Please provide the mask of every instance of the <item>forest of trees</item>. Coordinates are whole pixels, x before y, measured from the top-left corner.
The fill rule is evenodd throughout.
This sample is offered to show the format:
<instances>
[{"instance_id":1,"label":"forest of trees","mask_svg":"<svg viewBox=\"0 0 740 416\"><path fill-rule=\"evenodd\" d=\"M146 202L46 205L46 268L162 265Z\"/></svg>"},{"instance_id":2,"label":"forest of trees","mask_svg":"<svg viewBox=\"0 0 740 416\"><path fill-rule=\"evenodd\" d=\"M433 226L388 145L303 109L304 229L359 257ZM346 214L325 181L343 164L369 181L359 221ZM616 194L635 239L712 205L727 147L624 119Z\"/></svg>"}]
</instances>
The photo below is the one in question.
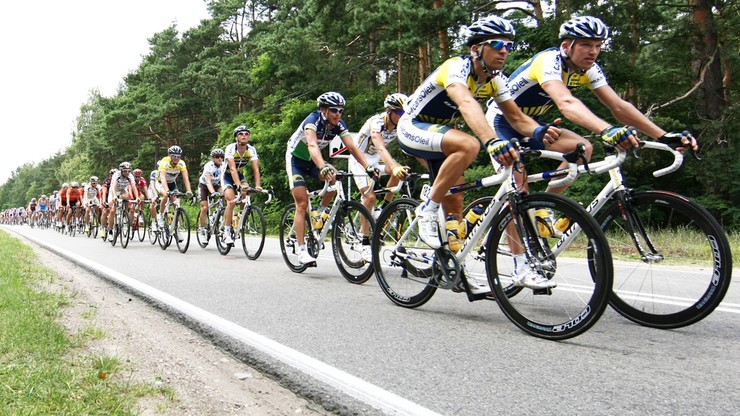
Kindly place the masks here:
<instances>
[{"instance_id":1,"label":"forest of trees","mask_svg":"<svg viewBox=\"0 0 740 416\"><path fill-rule=\"evenodd\" d=\"M536 52L556 44L559 24L575 15L597 15L611 27L611 37L598 59L615 90L667 131L691 130L700 142L702 160L687 158L680 172L657 180L649 174L657 162L655 157L632 158L625 169L630 186L675 190L698 200L713 213L728 230L740 228L740 174L736 128L740 130L736 97L740 90L735 74L740 66L740 4L729 0L615 0L596 2L589 0L514 1L494 0L206 0L211 17L181 34L174 25L150 36L150 49L136 70L126 75L115 96L106 97L93 90L81 106L72 137L59 137L71 145L50 158L20 166L0 189L0 207L25 206L30 198L59 189L61 182L84 181L92 174L104 177L108 170L126 159L148 174L171 144L182 146L193 184L211 149L231 143L234 126L248 124L260 155L263 185L275 187L277 203L268 207L268 221L274 225L278 214L290 200L284 166L285 143L304 117L315 108L315 98L324 91L340 91L348 100L344 119L355 132L367 117L381 110L384 95L394 91L409 93L446 57L466 52L460 36L465 25L492 12L512 20L519 32L505 69L507 73ZM596 177L578 181L568 192L579 200L588 198L603 182ZM577 95L606 120L615 121L587 90ZM482 155L480 166L467 174L482 176L486 163ZM588 134L566 122L565 126Z\"/></svg>"}]
</instances>

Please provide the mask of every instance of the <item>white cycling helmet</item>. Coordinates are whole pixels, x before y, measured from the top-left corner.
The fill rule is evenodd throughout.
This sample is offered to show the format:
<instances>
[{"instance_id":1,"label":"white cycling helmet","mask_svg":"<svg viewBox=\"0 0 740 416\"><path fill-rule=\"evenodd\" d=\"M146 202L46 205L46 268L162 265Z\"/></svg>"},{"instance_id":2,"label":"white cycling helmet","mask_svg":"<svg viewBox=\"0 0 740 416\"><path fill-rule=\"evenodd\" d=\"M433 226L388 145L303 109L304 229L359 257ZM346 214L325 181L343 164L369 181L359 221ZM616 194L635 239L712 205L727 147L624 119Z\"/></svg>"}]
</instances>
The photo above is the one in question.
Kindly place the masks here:
<instances>
[{"instance_id":1,"label":"white cycling helmet","mask_svg":"<svg viewBox=\"0 0 740 416\"><path fill-rule=\"evenodd\" d=\"M574 17L567 21L560 26L559 35L559 39L575 39L582 38L606 40L608 38L609 28L598 18L590 16Z\"/></svg>"},{"instance_id":2,"label":"white cycling helmet","mask_svg":"<svg viewBox=\"0 0 740 416\"><path fill-rule=\"evenodd\" d=\"M318 107L344 106L346 102L344 98L340 93L336 92L327 92L320 95L317 99L317 103Z\"/></svg>"},{"instance_id":3,"label":"white cycling helmet","mask_svg":"<svg viewBox=\"0 0 740 416\"><path fill-rule=\"evenodd\" d=\"M387 96L384 101L384 107L388 109L393 109L395 110L399 109L403 109L404 104L408 98L405 94L399 93L394 93Z\"/></svg>"},{"instance_id":4,"label":"white cycling helmet","mask_svg":"<svg viewBox=\"0 0 740 416\"><path fill-rule=\"evenodd\" d=\"M467 40L466 42L468 46L471 46L493 37L500 36L504 36L512 40L515 38L516 33L513 25L507 20L494 15L490 15L475 22L468 27L465 34Z\"/></svg>"}]
</instances>

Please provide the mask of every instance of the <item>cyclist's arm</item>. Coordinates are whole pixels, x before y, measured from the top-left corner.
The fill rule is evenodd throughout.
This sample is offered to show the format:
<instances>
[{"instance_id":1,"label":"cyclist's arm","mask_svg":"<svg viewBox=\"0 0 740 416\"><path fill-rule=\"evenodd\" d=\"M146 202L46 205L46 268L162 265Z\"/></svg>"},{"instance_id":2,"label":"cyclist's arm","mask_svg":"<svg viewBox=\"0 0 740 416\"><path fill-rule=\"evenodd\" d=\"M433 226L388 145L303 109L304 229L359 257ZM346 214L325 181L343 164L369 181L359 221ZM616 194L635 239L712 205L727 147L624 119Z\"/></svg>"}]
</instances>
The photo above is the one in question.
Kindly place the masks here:
<instances>
[{"instance_id":1,"label":"cyclist's arm","mask_svg":"<svg viewBox=\"0 0 740 416\"><path fill-rule=\"evenodd\" d=\"M530 137L534 137L534 130L541 126L540 124L530 117L523 113L513 100L507 100L497 104L504 116L511 126L524 136ZM549 137L545 135L548 145L555 141L553 139L559 137L559 131L556 127L550 126L548 129Z\"/></svg>"},{"instance_id":2,"label":"cyclist's arm","mask_svg":"<svg viewBox=\"0 0 740 416\"><path fill-rule=\"evenodd\" d=\"M343 143L352 156L354 156L357 161L361 165L365 168L367 168L369 164L365 158L364 153L360 151L355 142L349 134L347 134L343 137L341 137Z\"/></svg>"},{"instance_id":3,"label":"cyclist's arm","mask_svg":"<svg viewBox=\"0 0 740 416\"><path fill-rule=\"evenodd\" d=\"M254 176L255 187L261 187L261 178L259 166L259 161L257 160L252 160L251 163Z\"/></svg>"},{"instance_id":4,"label":"cyclist's arm","mask_svg":"<svg viewBox=\"0 0 740 416\"><path fill-rule=\"evenodd\" d=\"M491 125L488 124L481 106L474 98L466 86L460 83L453 83L446 87L447 95L456 103L466 123L481 143L481 145L485 144L489 139L496 137L495 133Z\"/></svg>"},{"instance_id":5,"label":"cyclist's arm","mask_svg":"<svg viewBox=\"0 0 740 416\"><path fill-rule=\"evenodd\" d=\"M614 117L622 124L633 126L654 139L656 139L667 133L651 121L646 117L630 103L624 100L609 86L606 85L593 90L594 95L606 106L608 107Z\"/></svg>"},{"instance_id":6,"label":"cyclist's arm","mask_svg":"<svg viewBox=\"0 0 740 416\"><path fill-rule=\"evenodd\" d=\"M401 166L392 156L389 152L381 135L380 132L374 131L371 134L371 140L375 148L377 153L381 159L387 167L387 169L391 172L397 167Z\"/></svg>"},{"instance_id":7,"label":"cyclist's arm","mask_svg":"<svg viewBox=\"0 0 740 416\"><path fill-rule=\"evenodd\" d=\"M207 189L208 189L211 194L216 193L215 188L212 181L210 172L208 172L204 170L203 175L205 179Z\"/></svg>"},{"instance_id":8,"label":"cyclist's arm","mask_svg":"<svg viewBox=\"0 0 740 416\"><path fill-rule=\"evenodd\" d=\"M232 158L227 158L226 161L228 166L229 172L232 178L233 186L235 187L239 186L240 182L238 171L235 160Z\"/></svg>"},{"instance_id":9,"label":"cyclist's arm","mask_svg":"<svg viewBox=\"0 0 740 416\"><path fill-rule=\"evenodd\" d=\"M306 142L310 157L316 166L320 168L327 163L322 156L321 151L318 145L318 139L315 131L311 129L305 129L304 131L306 139Z\"/></svg>"},{"instance_id":10,"label":"cyclist's arm","mask_svg":"<svg viewBox=\"0 0 740 416\"><path fill-rule=\"evenodd\" d=\"M135 179L131 179L131 177L128 178L129 184L129 186L132 190L131 195L133 199L138 199L139 196L138 187Z\"/></svg>"},{"instance_id":11,"label":"cyclist's arm","mask_svg":"<svg viewBox=\"0 0 740 416\"><path fill-rule=\"evenodd\" d=\"M565 118L574 123L595 133L600 135L602 131L612 126L597 116L580 100L572 95L571 91L567 88L563 82L558 80L550 80L541 84L542 89L549 95Z\"/></svg>"},{"instance_id":12,"label":"cyclist's arm","mask_svg":"<svg viewBox=\"0 0 740 416\"><path fill-rule=\"evenodd\" d=\"M162 169L159 170L160 182L162 186L162 191L164 195L167 195L169 188L167 182L167 176L166 170L160 170Z\"/></svg>"},{"instance_id":13,"label":"cyclist's arm","mask_svg":"<svg viewBox=\"0 0 740 416\"><path fill-rule=\"evenodd\" d=\"M186 191L188 193L192 193L191 184L190 185L189 177L187 169L183 169L181 172L181 176L183 177L183 181L185 185Z\"/></svg>"}]
</instances>

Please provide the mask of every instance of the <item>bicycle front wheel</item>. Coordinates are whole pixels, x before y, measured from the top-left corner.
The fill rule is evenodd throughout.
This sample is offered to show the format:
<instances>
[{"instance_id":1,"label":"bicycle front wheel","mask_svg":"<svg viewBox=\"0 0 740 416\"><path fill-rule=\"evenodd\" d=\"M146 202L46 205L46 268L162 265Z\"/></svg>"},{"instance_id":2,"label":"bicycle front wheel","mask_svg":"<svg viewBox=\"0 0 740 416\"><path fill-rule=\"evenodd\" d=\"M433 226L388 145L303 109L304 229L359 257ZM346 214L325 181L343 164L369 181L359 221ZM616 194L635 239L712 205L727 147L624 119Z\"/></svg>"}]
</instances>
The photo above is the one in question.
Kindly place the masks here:
<instances>
[{"instance_id":1,"label":"bicycle front wheel","mask_svg":"<svg viewBox=\"0 0 740 416\"><path fill-rule=\"evenodd\" d=\"M281 253L285 262L291 271L298 273L305 271L308 266L298 261L299 253L298 243L294 225L296 206L294 203L288 206L285 211L281 220L279 233ZM304 232L304 241L308 241L311 230L311 224L308 217L308 212L303 220L305 229Z\"/></svg>"},{"instance_id":2,"label":"bicycle front wheel","mask_svg":"<svg viewBox=\"0 0 740 416\"><path fill-rule=\"evenodd\" d=\"M190 237L190 223L188 213L182 208L178 208L174 220L174 238L178 249L180 253L186 253L189 247Z\"/></svg>"},{"instance_id":3,"label":"bicycle front wheel","mask_svg":"<svg viewBox=\"0 0 740 416\"><path fill-rule=\"evenodd\" d=\"M356 201L342 201L332 226L332 244L335 261L341 273L349 283L360 284L365 283L372 275L373 270L371 262L363 258L362 248L363 238L366 238L368 243L374 226L374 222L370 213L365 206Z\"/></svg>"},{"instance_id":4,"label":"bicycle front wheel","mask_svg":"<svg viewBox=\"0 0 740 416\"><path fill-rule=\"evenodd\" d=\"M131 237L131 227L129 219L129 214L126 208L121 212L120 219L120 230L121 228L120 237L121 247L125 249L127 247Z\"/></svg>"},{"instance_id":5,"label":"bicycle front wheel","mask_svg":"<svg viewBox=\"0 0 740 416\"><path fill-rule=\"evenodd\" d=\"M611 256L607 240L595 220L578 203L559 195L548 193L538 193L518 197L515 208L504 209L494 217L487 242L486 263L489 280L498 304L507 317L525 332L537 337L553 340L567 339L581 334L595 324L606 308L613 275ZM520 278L526 269L548 279L557 286L550 289L530 289ZM555 231L551 228L544 228L536 213L544 209L550 210L555 217L569 222L563 229ZM515 275L513 256L517 253L524 253L526 260L523 267L519 266ZM512 293L512 288L522 288L517 294Z\"/></svg>"},{"instance_id":6,"label":"bicycle front wheel","mask_svg":"<svg viewBox=\"0 0 740 416\"><path fill-rule=\"evenodd\" d=\"M224 242L224 233L227 231L224 225L224 219L223 215L225 210L222 208L220 208L215 220L215 234L214 236L216 244L218 250L221 255L227 255L231 248L233 246Z\"/></svg>"},{"instance_id":7,"label":"bicycle front wheel","mask_svg":"<svg viewBox=\"0 0 740 416\"><path fill-rule=\"evenodd\" d=\"M147 235L147 228L149 211L142 206L139 211L135 216L136 232L139 242L143 242Z\"/></svg>"},{"instance_id":8,"label":"bicycle front wheel","mask_svg":"<svg viewBox=\"0 0 740 416\"><path fill-rule=\"evenodd\" d=\"M401 198L393 201L385 207L377 220L371 242L371 250L373 254L373 264L377 280L381 289L388 298L397 305L409 308L416 308L426 303L435 294L437 287L434 279L434 267L435 255L434 250L425 245L419 238L416 225L412 226L415 216L414 212L419 203L414 199Z\"/></svg>"},{"instance_id":9,"label":"bicycle front wheel","mask_svg":"<svg viewBox=\"0 0 740 416\"><path fill-rule=\"evenodd\" d=\"M264 245L266 233L266 220L261 210L255 206L249 206L244 214L243 221L240 231L242 246L246 256L252 260L256 260L260 255Z\"/></svg>"},{"instance_id":10,"label":"bicycle front wheel","mask_svg":"<svg viewBox=\"0 0 740 416\"><path fill-rule=\"evenodd\" d=\"M726 236L718 222L702 207L690 199L674 193L659 191L645 191L626 195L627 203L621 208L614 200L597 217L609 241L615 260L615 279L609 303L618 313L635 322L650 327L667 329L683 327L704 319L720 304L730 285L732 266L731 250ZM625 221L631 221L637 228L634 233L643 251L639 252Z\"/></svg>"}]
</instances>

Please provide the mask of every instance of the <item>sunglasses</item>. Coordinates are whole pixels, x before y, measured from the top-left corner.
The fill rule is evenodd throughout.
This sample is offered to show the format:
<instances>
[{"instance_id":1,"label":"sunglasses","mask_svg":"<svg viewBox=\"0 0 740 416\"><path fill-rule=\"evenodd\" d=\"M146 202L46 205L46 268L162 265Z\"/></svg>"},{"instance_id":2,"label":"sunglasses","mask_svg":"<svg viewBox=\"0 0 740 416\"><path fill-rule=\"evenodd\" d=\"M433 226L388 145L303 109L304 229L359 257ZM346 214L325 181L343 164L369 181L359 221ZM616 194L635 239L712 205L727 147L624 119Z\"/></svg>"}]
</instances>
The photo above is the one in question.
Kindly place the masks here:
<instances>
[{"instance_id":1,"label":"sunglasses","mask_svg":"<svg viewBox=\"0 0 740 416\"><path fill-rule=\"evenodd\" d=\"M236 135L240 136L238 135L248 135L251 133L249 132L240 132Z\"/></svg>"},{"instance_id":2,"label":"sunglasses","mask_svg":"<svg viewBox=\"0 0 740 416\"><path fill-rule=\"evenodd\" d=\"M217 155L217 156L212 157L218 159L222 159L225 157L221 155Z\"/></svg>"},{"instance_id":3,"label":"sunglasses","mask_svg":"<svg viewBox=\"0 0 740 416\"><path fill-rule=\"evenodd\" d=\"M405 113L406 112L402 109L396 109L398 110L394 110L394 114L395 113L400 116L404 115Z\"/></svg>"},{"instance_id":4,"label":"sunglasses","mask_svg":"<svg viewBox=\"0 0 740 416\"><path fill-rule=\"evenodd\" d=\"M343 108L329 107L329 111L334 114L343 114L344 110Z\"/></svg>"},{"instance_id":5,"label":"sunglasses","mask_svg":"<svg viewBox=\"0 0 740 416\"><path fill-rule=\"evenodd\" d=\"M507 51L510 51L513 47L514 42L512 41L494 40L490 40L488 41L482 42L483 44L487 44L493 48L499 50L504 48L505 47Z\"/></svg>"}]
</instances>

